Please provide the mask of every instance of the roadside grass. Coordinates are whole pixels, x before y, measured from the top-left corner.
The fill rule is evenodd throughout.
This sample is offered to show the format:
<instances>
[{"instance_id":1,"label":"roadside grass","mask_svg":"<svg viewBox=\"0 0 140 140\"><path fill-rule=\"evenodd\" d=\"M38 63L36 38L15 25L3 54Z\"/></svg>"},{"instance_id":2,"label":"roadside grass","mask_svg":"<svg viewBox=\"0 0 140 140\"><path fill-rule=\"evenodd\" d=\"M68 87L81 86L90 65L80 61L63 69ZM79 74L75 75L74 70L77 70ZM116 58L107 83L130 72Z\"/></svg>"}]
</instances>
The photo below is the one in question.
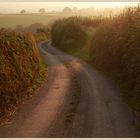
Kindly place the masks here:
<instances>
[{"instance_id":1,"label":"roadside grass","mask_svg":"<svg viewBox=\"0 0 140 140\"><path fill-rule=\"evenodd\" d=\"M40 61L41 61L40 64L40 69L39 73L37 77L33 83L34 84L30 87L29 92L31 96L32 94L30 93L33 93L37 88L41 86L44 81L46 77L47 71L47 66L44 59L42 55L41 54Z\"/></svg>"},{"instance_id":2,"label":"roadside grass","mask_svg":"<svg viewBox=\"0 0 140 140\"><path fill-rule=\"evenodd\" d=\"M65 123L67 124L71 124L76 114L77 108L80 101L80 92L81 92L78 81L76 75L73 71L73 69L69 64L65 64L69 69L71 72L71 76L72 76L71 80L72 84L71 83L72 89L72 91L69 103L68 108L65 114Z\"/></svg>"},{"instance_id":3,"label":"roadside grass","mask_svg":"<svg viewBox=\"0 0 140 140\"><path fill-rule=\"evenodd\" d=\"M65 51L67 53L71 55L79 58L85 61L87 61L89 57L89 49L85 47L81 49L80 48L77 52L77 50L73 50Z\"/></svg>"}]
</instances>

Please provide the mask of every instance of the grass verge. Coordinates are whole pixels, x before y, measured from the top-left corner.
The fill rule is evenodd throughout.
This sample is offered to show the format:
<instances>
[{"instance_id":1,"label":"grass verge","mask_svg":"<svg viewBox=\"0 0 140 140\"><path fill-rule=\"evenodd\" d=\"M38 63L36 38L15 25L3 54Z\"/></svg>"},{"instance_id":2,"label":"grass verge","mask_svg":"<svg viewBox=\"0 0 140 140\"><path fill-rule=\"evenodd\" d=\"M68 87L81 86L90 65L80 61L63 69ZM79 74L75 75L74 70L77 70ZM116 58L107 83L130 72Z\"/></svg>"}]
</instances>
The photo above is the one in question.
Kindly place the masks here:
<instances>
[{"instance_id":1,"label":"grass verge","mask_svg":"<svg viewBox=\"0 0 140 140\"><path fill-rule=\"evenodd\" d=\"M71 77L72 85L71 83L72 89L72 91L70 100L67 111L66 110L65 117L65 123L67 124L71 124L76 114L76 112L78 105L80 101L80 88L76 77L75 72L74 72L72 67L68 64L66 64L66 65L70 71L71 73L71 75L72 79Z\"/></svg>"}]
</instances>

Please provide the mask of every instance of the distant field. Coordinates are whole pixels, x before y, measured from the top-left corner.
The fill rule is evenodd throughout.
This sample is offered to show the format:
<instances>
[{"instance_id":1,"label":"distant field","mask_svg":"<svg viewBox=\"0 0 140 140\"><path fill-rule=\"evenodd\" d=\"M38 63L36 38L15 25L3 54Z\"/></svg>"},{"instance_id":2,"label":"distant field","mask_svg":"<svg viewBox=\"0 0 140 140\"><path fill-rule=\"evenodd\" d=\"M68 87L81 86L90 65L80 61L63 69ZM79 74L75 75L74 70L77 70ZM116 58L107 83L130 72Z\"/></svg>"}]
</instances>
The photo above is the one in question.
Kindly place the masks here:
<instances>
[{"instance_id":1,"label":"distant field","mask_svg":"<svg viewBox=\"0 0 140 140\"><path fill-rule=\"evenodd\" d=\"M46 25L50 24L55 20L61 17L61 15L53 14L39 15L41 14L0 14L0 28L4 27L7 28L14 28L18 25L23 25L25 27L30 25L31 24L36 23L40 23Z\"/></svg>"}]
</instances>

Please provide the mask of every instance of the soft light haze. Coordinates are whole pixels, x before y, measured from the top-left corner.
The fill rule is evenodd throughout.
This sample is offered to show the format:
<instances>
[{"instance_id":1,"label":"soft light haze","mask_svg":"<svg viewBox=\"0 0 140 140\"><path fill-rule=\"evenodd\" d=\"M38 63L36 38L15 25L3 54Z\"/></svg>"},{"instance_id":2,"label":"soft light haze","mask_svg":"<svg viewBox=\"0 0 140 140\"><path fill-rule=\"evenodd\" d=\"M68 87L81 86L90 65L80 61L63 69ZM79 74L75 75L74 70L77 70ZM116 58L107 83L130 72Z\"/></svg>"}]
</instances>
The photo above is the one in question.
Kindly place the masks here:
<instances>
[{"instance_id":1,"label":"soft light haze","mask_svg":"<svg viewBox=\"0 0 140 140\"><path fill-rule=\"evenodd\" d=\"M24 9L29 12L37 12L39 8L44 8L48 11L61 11L63 8L68 6L69 7L76 7L80 9L82 8L86 8L91 7L99 8L114 7L112 8L118 7L133 6L138 4L138 2L0 2L0 13L18 13L23 9Z\"/></svg>"}]
</instances>

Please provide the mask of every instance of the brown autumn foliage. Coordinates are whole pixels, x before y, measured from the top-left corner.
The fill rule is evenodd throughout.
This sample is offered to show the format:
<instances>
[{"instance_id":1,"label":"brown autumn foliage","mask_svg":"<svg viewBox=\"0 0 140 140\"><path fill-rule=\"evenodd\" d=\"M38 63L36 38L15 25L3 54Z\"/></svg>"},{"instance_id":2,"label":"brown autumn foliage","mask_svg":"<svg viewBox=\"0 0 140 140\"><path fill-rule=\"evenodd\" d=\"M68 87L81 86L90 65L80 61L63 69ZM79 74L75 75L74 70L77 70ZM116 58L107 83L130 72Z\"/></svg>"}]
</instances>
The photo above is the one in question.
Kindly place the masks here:
<instances>
[{"instance_id":1,"label":"brown autumn foliage","mask_svg":"<svg viewBox=\"0 0 140 140\"><path fill-rule=\"evenodd\" d=\"M124 89L123 94L125 98L132 107L137 110L140 110L140 8L139 6L134 8L129 8L126 10L121 14L119 16L113 17L108 18L98 29L93 37L91 44L90 57L91 60L94 65L96 65L102 69L113 75L118 81L122 87Z\"/></svg>"},{"instance_id":2,"label":"brown autumn foliage","mask_svg":"<svg viewBox=\"0 0 140 140\"><path fill-rule=\"evenodd\" d=\"M39 72L40 68L40 61L39 54L38 50L36 46L36 42L34 39L33 35L29 34L27 34L17 33L17 32L4 29L1 29L0 32L0 117L2 117L6 112L10 110L13 105L15 104L28 93L29 93L31 85L33 85L33 83Z\"/></svg>"}]
</instances>

